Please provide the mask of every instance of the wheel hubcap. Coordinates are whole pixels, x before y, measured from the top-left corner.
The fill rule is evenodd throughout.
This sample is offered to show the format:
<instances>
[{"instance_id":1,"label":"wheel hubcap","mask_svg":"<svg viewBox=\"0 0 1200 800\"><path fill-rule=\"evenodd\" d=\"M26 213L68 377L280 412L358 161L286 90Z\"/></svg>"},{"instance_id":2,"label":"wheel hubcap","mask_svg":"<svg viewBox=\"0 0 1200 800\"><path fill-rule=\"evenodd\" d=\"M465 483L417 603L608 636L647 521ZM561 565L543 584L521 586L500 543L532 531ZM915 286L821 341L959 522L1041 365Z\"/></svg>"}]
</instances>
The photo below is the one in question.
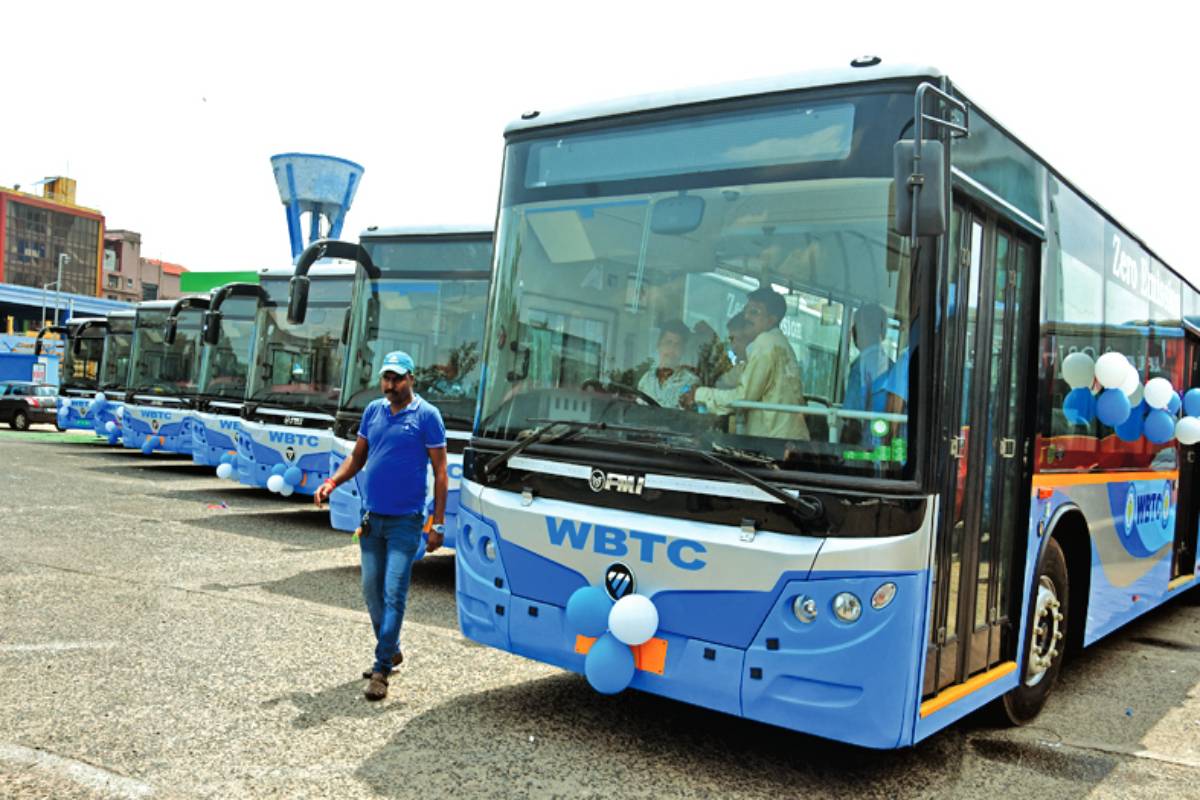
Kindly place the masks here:
<instances>
[{"instance_id":1,"label":"wheel hubcap","mask_svg":"<svg viewBox=\"0 0 1200 800\"><path fill-rule=\"evenodd\" d=\"M1025 686L1035 686L1043 680L1060 652L1060 645L1063 635L1062 625L1064 618L1055 585L1049 577L1042 575L1039 580L1032 634L1025 676Z\"/></svg>"}]
</instances>

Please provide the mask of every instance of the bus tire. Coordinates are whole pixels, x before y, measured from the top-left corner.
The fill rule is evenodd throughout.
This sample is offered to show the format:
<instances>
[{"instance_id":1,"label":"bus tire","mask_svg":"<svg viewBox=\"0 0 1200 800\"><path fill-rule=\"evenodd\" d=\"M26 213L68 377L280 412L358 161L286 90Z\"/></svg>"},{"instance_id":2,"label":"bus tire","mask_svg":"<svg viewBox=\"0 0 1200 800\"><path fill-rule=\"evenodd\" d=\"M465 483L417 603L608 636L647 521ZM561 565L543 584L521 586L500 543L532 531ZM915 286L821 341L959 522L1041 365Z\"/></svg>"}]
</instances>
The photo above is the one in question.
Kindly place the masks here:
<instances>
[{"instance_id":1,"label":"bus tire","mask_svg":"<svg viewBox=\"0 0 1200 800\"><path fill-rule=\"evenodd\" d=\"M1064 553L1057 540L1051 537L1039 562L1031 599L1031 609L1027 625L1024 657L1019 662L1021 677L1018 686L1003 696L1001 705L1008 722L1014 725L1023 725L1033 720L1041 711L1056 682L1063 661L1069 623L1068 610L1070 606L1068 570Z\"/></svg>"},{"instance_id":2,"label":"bus tire","mask_svg":"<svg viewBox=\"0 0 1200 800\"><path fill-rule=\"evenodd\" d=\"M10 421L10 424L13 429L20 431L26 431L29 427L28 416L22 411L18 410L14 414Z\"/></svg>"}]
</instances>

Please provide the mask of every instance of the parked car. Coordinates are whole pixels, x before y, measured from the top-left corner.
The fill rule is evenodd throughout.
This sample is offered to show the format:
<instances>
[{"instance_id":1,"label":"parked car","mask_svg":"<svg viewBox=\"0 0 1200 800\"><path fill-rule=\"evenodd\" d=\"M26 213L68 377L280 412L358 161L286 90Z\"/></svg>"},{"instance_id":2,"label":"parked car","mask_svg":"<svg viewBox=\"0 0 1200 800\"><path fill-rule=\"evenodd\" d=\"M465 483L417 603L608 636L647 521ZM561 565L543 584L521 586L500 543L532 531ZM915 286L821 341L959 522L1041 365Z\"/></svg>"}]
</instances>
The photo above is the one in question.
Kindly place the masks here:
<instances>
[{"instance_id":1,"label":"parked car","mask_svg":"<svg viewBox=\"0 0 1200 800\"><path fill-rule=\"evenodd\" d=\"M0 422L6 422L15 430L26 430L33 423L55 423L57 411L57 390L53 385L36 383L28 381L9 381L0 383Z\"/></svg>"}]
</instances>

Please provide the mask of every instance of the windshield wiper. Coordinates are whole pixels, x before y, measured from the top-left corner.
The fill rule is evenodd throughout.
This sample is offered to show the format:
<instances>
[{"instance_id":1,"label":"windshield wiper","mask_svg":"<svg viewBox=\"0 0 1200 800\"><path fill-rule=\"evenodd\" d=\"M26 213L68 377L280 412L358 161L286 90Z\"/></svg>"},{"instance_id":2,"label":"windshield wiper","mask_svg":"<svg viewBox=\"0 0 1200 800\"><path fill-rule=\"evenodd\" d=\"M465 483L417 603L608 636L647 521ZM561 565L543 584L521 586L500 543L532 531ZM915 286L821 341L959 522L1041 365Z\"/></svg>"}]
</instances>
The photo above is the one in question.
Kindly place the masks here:
<instances>
[{"instance_id":1,"label":"windshield wiper","mask_svg":"<svg viewBox=\"0 0 1200 800\"><path fill-rule=\"evenodd\" d=\"M778 469L774 459L764 454L712 443L708 450L701 446L696 437L692 434L648 428L639 431L669 433L692 442L693 446L676 445L665 442L642 442L627 439L623 443L655 450L670 455L690 455L698 457L753 485L785 505L794 512L801 522L814 522L824 514L824 508L818 498L794 495L737 466L730 459L746 461L762 466Z\"/></svg>"},{"instance_id":2,"label":"windshield wiper","mask_svg":"<svg viewBox=\"0 0 1200 800\"><path fill-rule=\"evenodd\" d=\"M610 429L614 427L602 422L532 419L527 421L545 423L530 431L506 450L488 460L482 467L481 471L485 478L492 474L494 470L535 443L549 443L565 439L587 430L599 430ZM552 429L562 427L561 431L552 434Z\"/></svg>"}]
</instances>

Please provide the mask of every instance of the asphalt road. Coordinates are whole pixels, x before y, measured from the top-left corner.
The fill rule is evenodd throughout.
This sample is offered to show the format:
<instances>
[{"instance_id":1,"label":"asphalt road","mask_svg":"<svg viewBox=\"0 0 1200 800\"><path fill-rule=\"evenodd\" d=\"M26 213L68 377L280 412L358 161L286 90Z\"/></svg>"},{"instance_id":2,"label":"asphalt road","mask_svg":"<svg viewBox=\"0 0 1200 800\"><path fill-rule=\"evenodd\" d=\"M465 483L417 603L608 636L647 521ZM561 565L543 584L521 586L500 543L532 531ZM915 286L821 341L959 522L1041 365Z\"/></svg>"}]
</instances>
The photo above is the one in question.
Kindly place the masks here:
<instances>
[{"instance_id":1,"label":"asphalt road","mask_svg":"<svg viewBox=\"0 0 1200 800\"><path fill-rule=\"evenodd\" d=\"M604 797L1049 797L1194 797L1200 784L1200 598L1186 596L1102 642L1068 665L1048 708L1032 727L1005 730L974 716L906 751L876 752L835 744L631 691L610 699L594 694L582 678L466 642L456 628L452 555L432 556L416 566L404 636L406 660L386 702L369 705L360 694L373 643L358 585L357 548L306 501L239 487L179 458L106 448L84 435L3 432L0 445L0 797Z\"/></svg>"}]
</instances>

